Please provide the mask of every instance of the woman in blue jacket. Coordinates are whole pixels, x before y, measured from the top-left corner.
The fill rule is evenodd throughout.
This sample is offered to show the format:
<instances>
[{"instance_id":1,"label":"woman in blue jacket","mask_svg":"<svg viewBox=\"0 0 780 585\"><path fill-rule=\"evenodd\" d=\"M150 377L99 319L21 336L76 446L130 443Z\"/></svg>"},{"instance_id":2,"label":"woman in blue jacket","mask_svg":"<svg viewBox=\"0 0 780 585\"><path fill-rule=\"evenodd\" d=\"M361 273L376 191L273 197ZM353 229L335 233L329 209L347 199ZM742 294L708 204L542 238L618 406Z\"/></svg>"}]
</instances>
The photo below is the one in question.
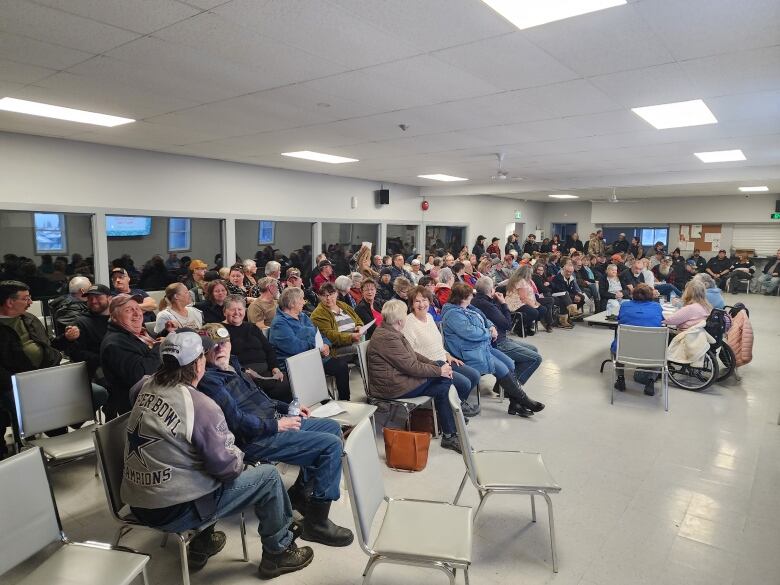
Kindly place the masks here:
<instances>
[{"instance_id":1,"label":"woman in blue jacket","mask_svg":"<svg viewBox=\"0 0 780 585\"><path fill-rule=\"evenodd\" d=\"M508 414L526 417L543 409L545 405L529 398L513 376L514 362L499 350L491 346L492 341L499 335L492 322L488 320L480 310L470 305L474 290L464 283L457 283L452 286L452 290L448 303L444 305L442 312L442 328L445 345L449 353L461 360L481 374L493 374L509 399Z\"/></svg>"},{"instance_id":2,"label":"woman in blue jacket","mask_svg":"<svg viewBox=\"0 0 780 585\"><path fill-rule=\"evenodd\" d=\"M278 309L269 331L269 340L275 351L280 364L284 364L287 358L312 349L316 347L316 337L318 330L311 320L303 311L305 302L303 290L295 287L287 287L280 296ZM322 336L324 344L320 349L323 359L323 367L326 374L335 377L338 396L339 400L350 400L349 368L346 360L330 355L330 342L327 337Z\"/></svg>"},{"instance_id":3,"label":"woman in blue jacket","mask_svg":"<svg viewBox=\"0 0 780 585\"><path fill-rule=\"evenodd\" d=\"M621 303L618 318L618 324L648 327L661 327L663 319L662 307L653 297L653 288L646 284L642 283L633 288L632 299ZM657 374L643 371L634 371L634 380L645 385L644 394L651 396L655 394L654 385ZM617 368L617 379L615 383L615 388L620 391L626 391L625 380L622 368ZM612 342L611 349L612 355L616 353L617 339Z\"/></svg>"}]
</instances>

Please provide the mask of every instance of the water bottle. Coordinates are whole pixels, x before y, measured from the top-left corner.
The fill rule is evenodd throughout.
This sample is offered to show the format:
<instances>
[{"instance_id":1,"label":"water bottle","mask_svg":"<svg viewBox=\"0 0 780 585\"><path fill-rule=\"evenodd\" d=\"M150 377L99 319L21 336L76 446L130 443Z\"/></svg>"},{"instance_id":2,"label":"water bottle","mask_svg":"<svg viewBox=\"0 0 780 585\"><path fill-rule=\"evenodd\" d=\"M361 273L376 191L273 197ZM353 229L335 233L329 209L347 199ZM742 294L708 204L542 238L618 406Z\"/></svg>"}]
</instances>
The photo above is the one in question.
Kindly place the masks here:
<instances>
[{"instance_id":1,"label":"water bottle","mask_svg":"<svg viewBox=\"0 0 780 585\"><path fill-rule=\"evenodd\" d=\"M295 417L300 416L301 412L299 399L296 396L290 404L289 404L287 416L291 417Z\"/></svg>"}]
</instances>

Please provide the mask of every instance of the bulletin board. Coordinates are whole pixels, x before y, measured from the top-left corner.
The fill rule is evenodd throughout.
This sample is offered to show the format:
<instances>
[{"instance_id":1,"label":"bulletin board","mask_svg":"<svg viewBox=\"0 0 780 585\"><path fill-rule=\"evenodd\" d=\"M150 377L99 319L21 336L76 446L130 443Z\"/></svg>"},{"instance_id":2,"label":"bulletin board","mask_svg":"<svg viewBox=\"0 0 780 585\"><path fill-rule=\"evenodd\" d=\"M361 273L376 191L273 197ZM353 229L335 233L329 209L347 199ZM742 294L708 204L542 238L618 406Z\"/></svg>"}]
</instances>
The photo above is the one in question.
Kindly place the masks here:
<instances>
[{"instance_id":1,"label":"bulletin board","mask_svg":"<svg viewBox=\"0 0 780 585\"><path fill-rule=\"evenodd\" d=\"M682 224L680 227L679 240L681 252L691 252L695 249L705 252L717 251L721 248L722 228L722 224Z\"/></svg>"}]
</instances>

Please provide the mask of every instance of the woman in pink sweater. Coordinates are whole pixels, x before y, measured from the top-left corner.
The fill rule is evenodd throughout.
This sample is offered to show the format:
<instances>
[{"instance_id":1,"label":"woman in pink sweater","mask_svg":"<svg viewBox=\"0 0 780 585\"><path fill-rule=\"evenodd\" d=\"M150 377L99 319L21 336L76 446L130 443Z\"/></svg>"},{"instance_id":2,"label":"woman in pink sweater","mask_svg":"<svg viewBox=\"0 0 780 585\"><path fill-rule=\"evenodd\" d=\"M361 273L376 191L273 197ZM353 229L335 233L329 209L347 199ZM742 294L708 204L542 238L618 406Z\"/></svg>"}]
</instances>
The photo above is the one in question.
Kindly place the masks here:
<instances>
[{"instance_id":1,"label":"woman in pink sweater","mask_svg":"<svg viewBox=\"0 0 780 585\"><path fill-rule=\"evenodd\" d=\"M682 295L683 307L665 319L664 324L676 326L678 331L683 331L700 322L708 317L712 309L706 298L706 290L700 282L694 281L690 281L686 286Z\"/></svg>"}]
</instances>

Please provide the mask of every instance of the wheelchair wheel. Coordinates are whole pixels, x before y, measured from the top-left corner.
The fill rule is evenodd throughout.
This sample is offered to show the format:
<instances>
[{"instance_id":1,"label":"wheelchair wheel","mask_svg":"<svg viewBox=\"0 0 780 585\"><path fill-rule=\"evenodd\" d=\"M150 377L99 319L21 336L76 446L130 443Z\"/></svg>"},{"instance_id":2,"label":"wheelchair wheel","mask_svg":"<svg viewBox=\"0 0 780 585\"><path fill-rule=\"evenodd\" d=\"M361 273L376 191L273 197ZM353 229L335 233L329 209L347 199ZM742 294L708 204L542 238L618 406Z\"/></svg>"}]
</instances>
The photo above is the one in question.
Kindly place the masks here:
<instances>
[{"instance_id":1,"label":"wheelchair wheel","mask_svg":"<svg viewBox=\"0 0 780 585\"><path fill-rule=\"evenodd\" d=\"M736 365L736 357L730 346L724 342L715 350L718 360L718 370L717 381L719 382L726 379L734 372Z\"/></svg>"},{"instance_id":2,"label":"wheelchair wheel","mask_svg":"<svg viewBox=\"0 0 780 585\"><path fill-rule=\"evenodd\" d=\"M673 362L668 362L669 378L675 385L683 389L694 391L701 391L709 387L718 377L718 361L713 352L707 352L704 357L703 363L701 367L694 367L689 364L681 364Z\"/></svg>"}]
</instances>

